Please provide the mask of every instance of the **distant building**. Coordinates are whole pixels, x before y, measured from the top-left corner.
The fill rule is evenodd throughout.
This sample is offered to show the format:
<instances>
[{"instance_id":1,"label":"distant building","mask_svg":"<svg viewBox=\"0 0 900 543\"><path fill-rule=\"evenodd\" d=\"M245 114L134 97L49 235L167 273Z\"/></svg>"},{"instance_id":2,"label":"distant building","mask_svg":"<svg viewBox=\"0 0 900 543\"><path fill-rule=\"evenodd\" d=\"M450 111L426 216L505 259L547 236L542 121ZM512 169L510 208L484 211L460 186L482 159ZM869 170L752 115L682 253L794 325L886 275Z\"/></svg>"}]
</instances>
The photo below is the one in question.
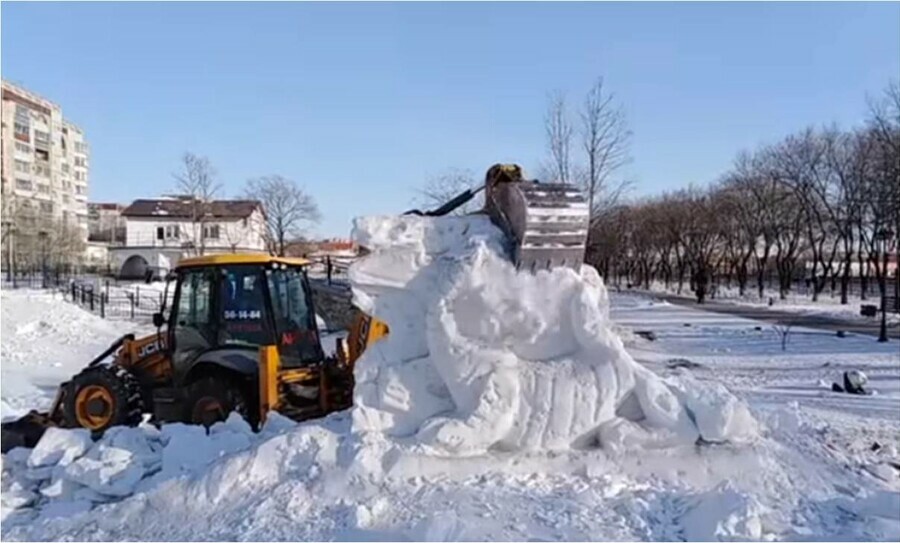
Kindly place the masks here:
<instances>
[{"instance_id":1,"label":"distant building","mask_svg":"<svg viewBox=\"0 0 900 543\"><path fill-rule=\"evenodd\" d=\"M110 246L110 261L120 276L133 278L146 276L149 270L158 276L173 268L179 259L200 254L231 252L266 252L264 211L260 202L251 200L218 200L204 203L188 197L167 197L156 199L137 199L121 212L125 227L124 244Z\"/></svg>"},{"instance_id":2,"label":"distant building","mask_svg":"<svg viewBox=\"0 0 900 543\"><path fill-rule=\"evenodd\" d=\"M0 170L4 235L4 262L15 251L17 260L33 260L35 252L52 253L58 258L63 249L71 251L80 243L82 247L88 236L87 200L89 176L89 149L83 133L78 127L64 118L60 106L19 86L2 81L2 136L0 140ZM5 245L8 239L13 240L14 250L7 253Z\"/></svg>"},{"instance_id":3,"label":"distant building","mask_svg":"<svg viewBox=\"0 0 900 543\"><path fill-rule=\"evenodd\" d=\"M120 243L125 243L125 218L121 215L127 206L116 203L104 203L90 202L87 204L88 214L88 239L93 242Z\"/></svg>"}]
</instances>

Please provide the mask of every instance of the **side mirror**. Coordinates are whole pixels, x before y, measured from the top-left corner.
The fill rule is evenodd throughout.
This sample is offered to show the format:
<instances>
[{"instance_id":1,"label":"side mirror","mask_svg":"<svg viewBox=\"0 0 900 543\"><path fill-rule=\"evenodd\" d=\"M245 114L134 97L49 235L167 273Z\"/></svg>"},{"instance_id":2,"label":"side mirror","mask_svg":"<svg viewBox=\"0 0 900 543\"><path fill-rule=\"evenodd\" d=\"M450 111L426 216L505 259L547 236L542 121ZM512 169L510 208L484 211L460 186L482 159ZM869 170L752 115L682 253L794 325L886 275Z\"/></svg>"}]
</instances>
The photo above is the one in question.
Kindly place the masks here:
<instances>
[{"instance_id":1,"label":"side mirror","mask_svg":"<svg viewBox=\"0 0 900 543\"><path fill-rule=\"evenodd\" d=\"M160 328L165 324L165 320L162 313L158 312L154 313L152 314L153 324L156 328Z\"/></svg>"}]
</instances>

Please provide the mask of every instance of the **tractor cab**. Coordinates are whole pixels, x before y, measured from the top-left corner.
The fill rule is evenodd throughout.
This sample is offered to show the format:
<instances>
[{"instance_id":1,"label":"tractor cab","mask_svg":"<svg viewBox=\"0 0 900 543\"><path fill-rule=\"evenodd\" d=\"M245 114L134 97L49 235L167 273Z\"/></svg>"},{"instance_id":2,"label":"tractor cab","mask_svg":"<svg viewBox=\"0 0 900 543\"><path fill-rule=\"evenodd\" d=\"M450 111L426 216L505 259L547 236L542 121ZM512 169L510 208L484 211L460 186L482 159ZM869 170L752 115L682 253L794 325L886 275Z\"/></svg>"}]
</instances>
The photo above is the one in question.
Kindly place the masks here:
<instances>
[{"instance_id":1,"label":"tractor cab","mask_svg":"<svg viewBox=\"0 0 900 543\"><path fill-rule=\"evenodd\" d=\"M307 260L301 259L276 258L265 255L225 254L191 258L180 261L174 273L176 282L171 308L167 317L155 317L156 325L167 324L166 343L171 356L172 368L176 376L189 370L198 355L216 350L245 350L254 353L262 346L276 346L282 368L298 368L321 362L324 358L317 328L311 293L306 273Z\"/></svg>"}]
</instances>

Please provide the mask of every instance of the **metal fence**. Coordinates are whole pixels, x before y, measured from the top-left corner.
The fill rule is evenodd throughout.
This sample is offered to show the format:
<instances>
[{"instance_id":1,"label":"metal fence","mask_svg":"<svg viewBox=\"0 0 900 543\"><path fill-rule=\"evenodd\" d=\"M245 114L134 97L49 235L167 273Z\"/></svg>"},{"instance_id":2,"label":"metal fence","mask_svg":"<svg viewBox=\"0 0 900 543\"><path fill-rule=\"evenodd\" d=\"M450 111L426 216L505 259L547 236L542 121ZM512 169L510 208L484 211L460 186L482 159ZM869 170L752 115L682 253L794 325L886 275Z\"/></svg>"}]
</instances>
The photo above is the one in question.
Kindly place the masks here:
<instances>
[{"instance_id":1,"label":"metal fence","mask_svg":"<svg viewBox=\"0 0 900 543\"><path fill-rule=\"evenodd\" d=\"M112 285L109 280L99 284L95 282L74 280L70 283L67 290L67 297L71 302L104 318L111 319L126 319L150 322L152 314L160 311L164 302L164 295L163 291L145 288L142 293L140 284L130 285L130 288Z\"/></svg>"},{"instance_id":2,"label":"metal fence","mask_svg":"<svg viewBox=\"0 0 900 543\"><path fill-rule=\"evenodd\" d=\"M158 283L151 284L121 281L117 279L89 273L82 274L66 273L62 270L53 270L41 271L30 270L13 274L3 274L0 286L5 289L34 289L51 290L63 293L66 300L106 319L128 319L141 322L150 322L153 313L158 312L164 302L164 284Z\"/></svg>"}]
</instances>

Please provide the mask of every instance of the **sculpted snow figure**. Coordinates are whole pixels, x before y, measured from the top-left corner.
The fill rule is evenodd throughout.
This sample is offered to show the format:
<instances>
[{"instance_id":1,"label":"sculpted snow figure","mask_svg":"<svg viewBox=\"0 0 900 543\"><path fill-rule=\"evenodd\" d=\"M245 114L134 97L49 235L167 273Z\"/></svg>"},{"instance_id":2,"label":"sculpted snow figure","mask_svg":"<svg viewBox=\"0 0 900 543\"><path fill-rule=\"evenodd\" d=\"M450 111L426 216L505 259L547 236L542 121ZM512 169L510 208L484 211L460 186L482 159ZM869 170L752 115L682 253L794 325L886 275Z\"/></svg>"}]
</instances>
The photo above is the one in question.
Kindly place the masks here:
<instances>
[{"instance_id":1,"label":"sculpted snow figure","mask_svg":"<svg viewBox=\"0 0 900 543\"><path fill-rule=\"evenodd\" d=\"M357 306L389 324L389 336L373 345L357 363L352 430L359 432L379 432L423 448L432 454L475 455L490 450L559 450L598 447L613 449L694 443L699 437L716 441L751 437L756 427L746 407L722 387L709 387L692 381L691 386L671 386L632 359L609 326L607 292L595 269L584 265L579 272L564 267L534 274L516 271L505 257L504 238L485 216L428 218L405 217L364 217L354 223L354 239L372 252L352 266L349 273Z\"/></svg>"}]
</instances>

